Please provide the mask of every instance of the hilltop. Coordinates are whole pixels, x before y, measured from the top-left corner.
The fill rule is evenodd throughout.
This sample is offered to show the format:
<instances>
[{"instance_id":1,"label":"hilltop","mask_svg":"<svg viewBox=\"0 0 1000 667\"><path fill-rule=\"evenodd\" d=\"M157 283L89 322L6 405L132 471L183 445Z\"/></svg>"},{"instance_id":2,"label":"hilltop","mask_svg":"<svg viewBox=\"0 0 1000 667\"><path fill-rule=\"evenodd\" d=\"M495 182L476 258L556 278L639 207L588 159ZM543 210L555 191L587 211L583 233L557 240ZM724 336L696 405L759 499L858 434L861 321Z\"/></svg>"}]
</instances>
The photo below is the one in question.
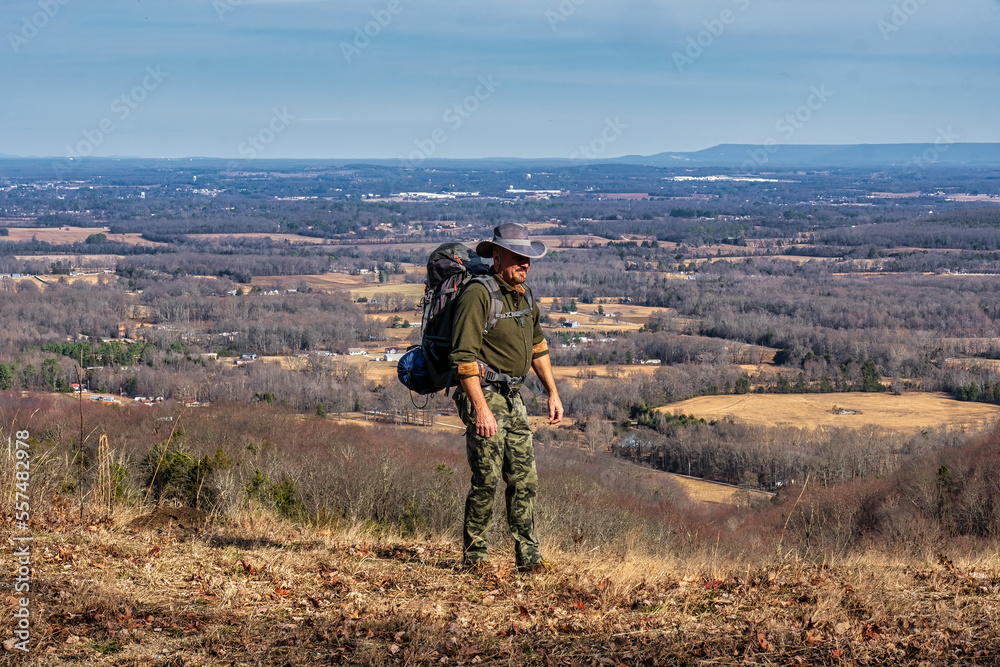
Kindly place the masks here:
<instances>
[{"instance_id":1,"label":"hilltop","mask_svg":"<svg viewBox=\"0 0 1000 667\"><path fill-rule=\"evenodd\" d=\"M355 531L311 530L257 511L186 528L170 523L147 529L131 528L127 514L78 526L78 510L65 501L34 526L31 664L186 665L306 665L310 664L405 665L517 664L522 665L873 664L983 664L993 661L1000 644L996 595L999 584L996 560L953 562L945 557L905 560L875 555L836 559L820 565L777 554L769 561L716 558L709 550L696 548L683 557L647 557L622 549L570 553L549 548L557 569L553 574L521 576L505 568L482 579L455 569L460 550L453 540L378 538ZM4 650L0 664L18 664L22 656Z\"/></svg>"},{"instance_id":2,"label":"hilltop","mask_svg":"<svg viewBox=\"0 0 1000 667\"><path fill-rule=\"evenodd\" d=\"M539 440L539 533L554 572L528 576L512 571L511 547L499 515L494 518L492 558L499 568L483 578L459 570L459 530L464 487L460 434L413 427L363 426L295 414L277 406L219 406L168 413L164 407L86 407L87 421L102 413L101 440L83 473L73 464L72 403L36 397L10 401L4 422L19 427L22 411L30 415L31 518L27 533L15 523L13 454L0 467L0 507L12 552L16 537L31 535L30 664L183 665L476 665L611 665L991 663L1000 649L1000 563L996 555L996 521L986 501L998 475L1000 439L995 432L924 456L892 475L822 488L807 479L766 500L746 487L733 496L733 503L694 503L664 474L613 457L580 450L560 432ZM9 620L20 603L10 577L1 612ZM27 664L10 641L0 653L0 665Z\"/></svg>"}]
</instances>

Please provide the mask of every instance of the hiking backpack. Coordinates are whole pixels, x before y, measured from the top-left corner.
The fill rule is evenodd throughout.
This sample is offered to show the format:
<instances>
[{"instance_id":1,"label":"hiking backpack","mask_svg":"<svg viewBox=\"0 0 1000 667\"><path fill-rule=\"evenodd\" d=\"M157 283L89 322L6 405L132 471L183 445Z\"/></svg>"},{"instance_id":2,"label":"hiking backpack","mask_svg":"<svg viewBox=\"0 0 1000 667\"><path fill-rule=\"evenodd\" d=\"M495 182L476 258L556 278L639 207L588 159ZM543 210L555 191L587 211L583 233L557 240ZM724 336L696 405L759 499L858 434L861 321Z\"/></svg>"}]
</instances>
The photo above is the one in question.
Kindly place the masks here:
<instances>
[{"instance_id":1,"label":"hiking backpack","mask_svg":"<svg viewBox=\"0 0 1000 667\"><path fill-rule=\"evenodd\" d=\"M423 314L420 345L411 346L398 362L397 373L400 380L407 388L421 395L431 394L458 384L451 367L452 329L455 307L459 296L467 285L474 281L481 282L488 290L490 303L484 335L501 319L526 316L532 312L533 305L530 292L526 292L528 309L503 314L503 298L498 283L489 273L489 268L480 256L461 243L445 243L434 250L428 258L425 291L421 304Z\"/></svg>"}]
</instances>

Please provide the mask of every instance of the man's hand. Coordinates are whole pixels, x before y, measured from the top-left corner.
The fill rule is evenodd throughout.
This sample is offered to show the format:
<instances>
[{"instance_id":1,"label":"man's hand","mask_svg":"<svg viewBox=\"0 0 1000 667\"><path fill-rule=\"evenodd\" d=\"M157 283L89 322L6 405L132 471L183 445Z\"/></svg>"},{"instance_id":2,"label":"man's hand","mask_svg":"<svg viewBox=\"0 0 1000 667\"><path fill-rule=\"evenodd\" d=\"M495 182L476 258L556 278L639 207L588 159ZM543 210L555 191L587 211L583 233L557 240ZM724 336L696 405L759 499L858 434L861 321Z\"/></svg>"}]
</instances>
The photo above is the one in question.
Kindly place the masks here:
<instances>
[{"instance_id":1,"label":"man's hand","mask_svg":"<svg viewBox=\"0 0 1000 667\"><path fill-rule=\"evenodd\" d=\"M476 432L480 436L489 438L495 435L498 429L497 423L494 415L485 402L478 408L474 408Z\"/></svg>"},{"instance_id":2,"label":"man's hand","mask_svg":"<svg viewBox=\"0 0 1000 667\"><path fill-rule=\"evenodd\" d=\"M562 403L557 393L549 396L548 402L549 416L549 424L556 424L561 421L564 413Z\"/></svg>"},{"instance_id":3,"label":"man's hand","mask_svg":"<svg viewBox=\"0 0 1000 667\"><path fill-rule=\"evenodd\" d=\"M564 414L563 406L556 387L553 373L551 367L550 357L545 355L532 360L532 367L545 388L549 396L548 400L549 422L551 424L559 423L562 419Z\"/></svg>"},{"instance_id":4,"label":"man's hand","mask_svg":"<svg viewBox=\"0 0 1000 667\"><path fill-rule=\"evenodd\" d=\"M493 437L497 432L498 428L496 420L486 401L485 396L479 382L479 377L468 377L459 379L461 387L470 401L477 435L484 437Z\"/></svg>"}]
</instances>

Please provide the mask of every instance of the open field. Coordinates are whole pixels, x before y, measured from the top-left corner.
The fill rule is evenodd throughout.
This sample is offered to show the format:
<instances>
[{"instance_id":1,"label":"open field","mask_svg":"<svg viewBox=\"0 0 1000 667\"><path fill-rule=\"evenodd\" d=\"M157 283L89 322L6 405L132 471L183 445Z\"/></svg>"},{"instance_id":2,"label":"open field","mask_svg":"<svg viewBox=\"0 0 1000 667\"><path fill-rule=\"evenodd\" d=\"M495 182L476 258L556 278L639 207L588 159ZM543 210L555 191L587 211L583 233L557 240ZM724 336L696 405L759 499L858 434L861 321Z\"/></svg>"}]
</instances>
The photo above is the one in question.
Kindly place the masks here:
<instances>
[{"instance_id":1,"label":"open field","mask_svg":"<svg viewBox=\"0 0 1000 667\"><path fill-rule=\"evenodd\" d=\"M281 242L287 242L293 244L323 244L328 243L327 239L294 234L272 233L210 233L206 234L191 234L185 235L194 240L216 241L229 238L232 239L266 239Z\"/></svg>"},{"instance_id":2,"label":"open field","mask_svg":"<svg viewBox=\"0 0 1000 667\"><path fill-rule=\"evenodd\" d=\"M746 490L728 485L717 483L670 473L661 473L666 475L683 490L689 500L698 503L738 505L745 505L749 501L765 501L771 498L771 493L755 490Z\"/></svg>"},{"instance_id":3,"label":"open field","mask_svg":"<svg viewBox=\"0 0 1000 667\"><path fill-rule=\"evenodd\" d=\"M818 394L754 394L699 397L657 409L674 415L688 414L709 420L731 418L739 422L760 426L831 427L851 427L877 426L900 431L910 431L944 426L959 427L965 426L980 427L1000 417L1000 407L980 403L960 402L943 393L907 393L897 396L885 393L866 393L853 392ZM855 414L835 414L834 406Z\"/></svg>"},{"instance_id":4,"label":"open field","mask_svg":"<svg viewBox=\"0 0 1000 667\"><path fill-rule=\"evenodd\" d=\"M393 345L404 348L411 344L405 340L405 336L401 336L399 340L383 341L376 347L367 348L370 356L352 356L342 355L335 358L339 362L364 368L368 379L377 383L397 381L397 362L379 361L375 358L384 355L384 348ZM578 387L589 378L577 376L583 371L585 375L594 372L594 378L610 378L607 367L602 365L592 366L553 366L554 377L561 382L570 382ZM261 357L261 362L276 363L289 370L304 370L307 366L309 357L304 356L294 357L270 357ZM658 365L620 365L619 370L620 377L625 377L633 372L652 373L659 369ZM414 330L398 329L389 331L393 333L400 332L407 335Z\"/></svg>"},{"instance_id":5,"label":"open field","mask_svg":"<svg viewBox=\"0 0 1000 667\"><path fill-rule=\"evenodd\" d=\"M397 294L418 299L423 296L425 288L423 284L388 283L386 284L374 284L350 289L350 295L353 300L363 297L370 299L378 298L380 295Z\"/></svg>"},{"instance_id":6,"label":"open field","mask_svg":"<svg viewBox=\"0 0 1000 667\"><path fill-rule=\"evenodd\" d=\"M423 294L425 286L421 283L413 283L393 282L385 283L369 282L373 276L355 275L331 272L324 274L308 274L281 276L253 276L251 284L262 289L294 289L304 282L312 291L327 292L347 292L353 300L363 296L371 299L383 294L401 294L406 296L420 298ZM424 268L418 269L423 274Z\"/></svg>"},{"instance_id":7,"label":"open field","mask_svg":"<svg viewBox=\"0 0 1000 667\"><path fill-rule=\"evenodd\" d=\"M254 276L251 282L252 286L264 289L288 289L295 288L300 282L304 282L315 291L326 292L342 291L346 289L351 289L364 285L364 276L349 275L344 273L328 273L322 274L279 276Z\"/></svg>"},{"instance_id":8,"label":"open field","mask_svg":"<svg viewBox=\"0 0 1000 667\"><path fill-rule=\"evenodd\" d=\"M556 299L552 297L539 297L537 301L542 312L547 313L553 318L564 317L570 320L578 320L582 326L590 323L591 318L597 315L598 307L603 308L605 315L599 320L599 325L606 328L615 326L616 319L622 322L640 326L645 325L653 312L659 311L670 312L670 309L648 307L629 304L613 303L595 304L582 304L577 302L577 314L571 314L551 309L552 304ZM568 305L570 299L561 299L561 303Z\"/></svg>"},{"instance_id":9,"label":"open field","mask_svg":"<svg viewBox=\"0 0 1000 667\"><path fill-rule=\"evenodd\" d=\"M582 245L590 245L603 246L610 242L608 239L593 235L532 235L532 239L544 242L550 251L568 247L578 247Z\"/></svg>"},{"instance_id":10,"label":"open field","mask_svg":"<svg viewBox=\"0 0 1000 667\"><path fill-rule=\"evenodd\" d=\"M144 240L139 233L119 234L111 234L109 228L105 227L95 228L73 227L43 227L39 228L23 227L13 227L8 229L8 235L5 240L17 242L36 240L56 244L63 244L83 242L91 235L101 233L105 234L110 241L146 246L164 246L168 244Z\"/></svg>"},{"instance_id":11,"label":"open field","mask_svg":"<svg viewBox=\"0 0 1000 667\"><path fill-rule=\"evenodd\" d=\"M4 278L5 281L13 281L17 283L29 282L34 284L44 290L49 286L58 283L63 282L71 284L81 282L93 285L119 281L119 276L112 274L102 274L66 275L22 276L15 278Z\"/></svg>"},{"instance_id":12,"label":"open field","mask_svg":"<svg viewBox=\"0 0 1000 667\"><path fill-rule=\"evenodd\" d=\"M556 379L561 382L569 382L578 387L589 379L603 378L608 379L612 378L606 365L594 365L590 366L553 366L553 373ZM623 365L618 366L619 377L626 377L632 373L653 373L661 366L657 365Z\"/></svg>"},{"instance_id":13,"label":"open field","mask_svg":"<svg viewBox=\"0 0 1000 667\"><path fill-rule=\"evenodd\" d=\"M471 240L451 238L433 242L366 243L362 240L355 244L345 244L363 250L379 250L406 251L428 254L444 242L461 242L473 249L479 240ZM546 243L550 251L570 247L578 247L582 245L606 245L610 240L594 235L532 235L532 239Z\"/></svg>"},{"instance_id":14,"label":"open field","mask_svg":"<svg viewBox=\"0 0 1000 667\"><path fill-rule=\"evenodd\" d=\"M122 255L104 254L86 255L62 253L62 254L18 255L13 256L20 261L29 261L52 262L61 261L70 263L75 267L114 267L118 261L125 259L126 256Z\"/></svg>"},{"instance_id":15,"label":"open field","mask_svg":"<svg viewBox=\"0 0 1000 667\"><path fill-rule=\"evenodd\" d=\"M996 371L1000 370L1000 359L992 359L973 357L965 358L953 358L945 359L944 363L946 366L970 369L974 369L978 368Z\"/></svg>"},{"instance_id":16,"label":"open field","mask_svg":"<svg viewBox=\"0 0 1000 667\"><path fill-rule=\"evenodd\" d=\"M828 262L837 261L838 258L826 257L818 257L798 255L768 255L762 256L754 254L709 258L702 260L693 260L697 265L706 262L722 261L733 262L741 262L750 259L776 259L801 264L805 264L811 261Z\"/></svg>"},{"instance_id":17,"label":"open field","mask_svg":"<svg viewBox=\"0 0 1000 667\"><path fill-rule=\"evenodd\" d=\"M689 501L700 504L729 505L745 505L749 502L768 501L774 495L764 491L754 490L745 490L729 485L647 468L633 464L627 464L633 466L644 483L654 489L659 486L662 492L668 493L671 487L675 488L679 487ZM623 465L628 462L620 461Z\"/></svg>"}]
</instances>

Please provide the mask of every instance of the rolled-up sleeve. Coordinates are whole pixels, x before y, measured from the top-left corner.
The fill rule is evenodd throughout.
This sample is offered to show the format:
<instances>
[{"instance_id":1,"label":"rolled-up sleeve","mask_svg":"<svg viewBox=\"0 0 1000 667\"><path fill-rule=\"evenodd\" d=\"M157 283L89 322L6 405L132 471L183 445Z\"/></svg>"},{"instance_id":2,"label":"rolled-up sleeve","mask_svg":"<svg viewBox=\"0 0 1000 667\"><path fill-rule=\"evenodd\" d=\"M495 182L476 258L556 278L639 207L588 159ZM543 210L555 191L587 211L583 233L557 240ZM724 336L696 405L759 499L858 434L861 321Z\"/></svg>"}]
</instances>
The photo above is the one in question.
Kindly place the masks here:
<instances>
[{"instance_id":1,"label":"rolled-up sleeve","mask_svg":"<svg viewBox=\"0 0 1000 667\"><path fill-rule=\"evenodd\" d=\"M458 378L473 377L479 375L477 360L480 356L489 303L489 296L485 286L479 283L470 283L460 296L456 304L453 318L451 364Z\"/></svg>"}]
</instances>

